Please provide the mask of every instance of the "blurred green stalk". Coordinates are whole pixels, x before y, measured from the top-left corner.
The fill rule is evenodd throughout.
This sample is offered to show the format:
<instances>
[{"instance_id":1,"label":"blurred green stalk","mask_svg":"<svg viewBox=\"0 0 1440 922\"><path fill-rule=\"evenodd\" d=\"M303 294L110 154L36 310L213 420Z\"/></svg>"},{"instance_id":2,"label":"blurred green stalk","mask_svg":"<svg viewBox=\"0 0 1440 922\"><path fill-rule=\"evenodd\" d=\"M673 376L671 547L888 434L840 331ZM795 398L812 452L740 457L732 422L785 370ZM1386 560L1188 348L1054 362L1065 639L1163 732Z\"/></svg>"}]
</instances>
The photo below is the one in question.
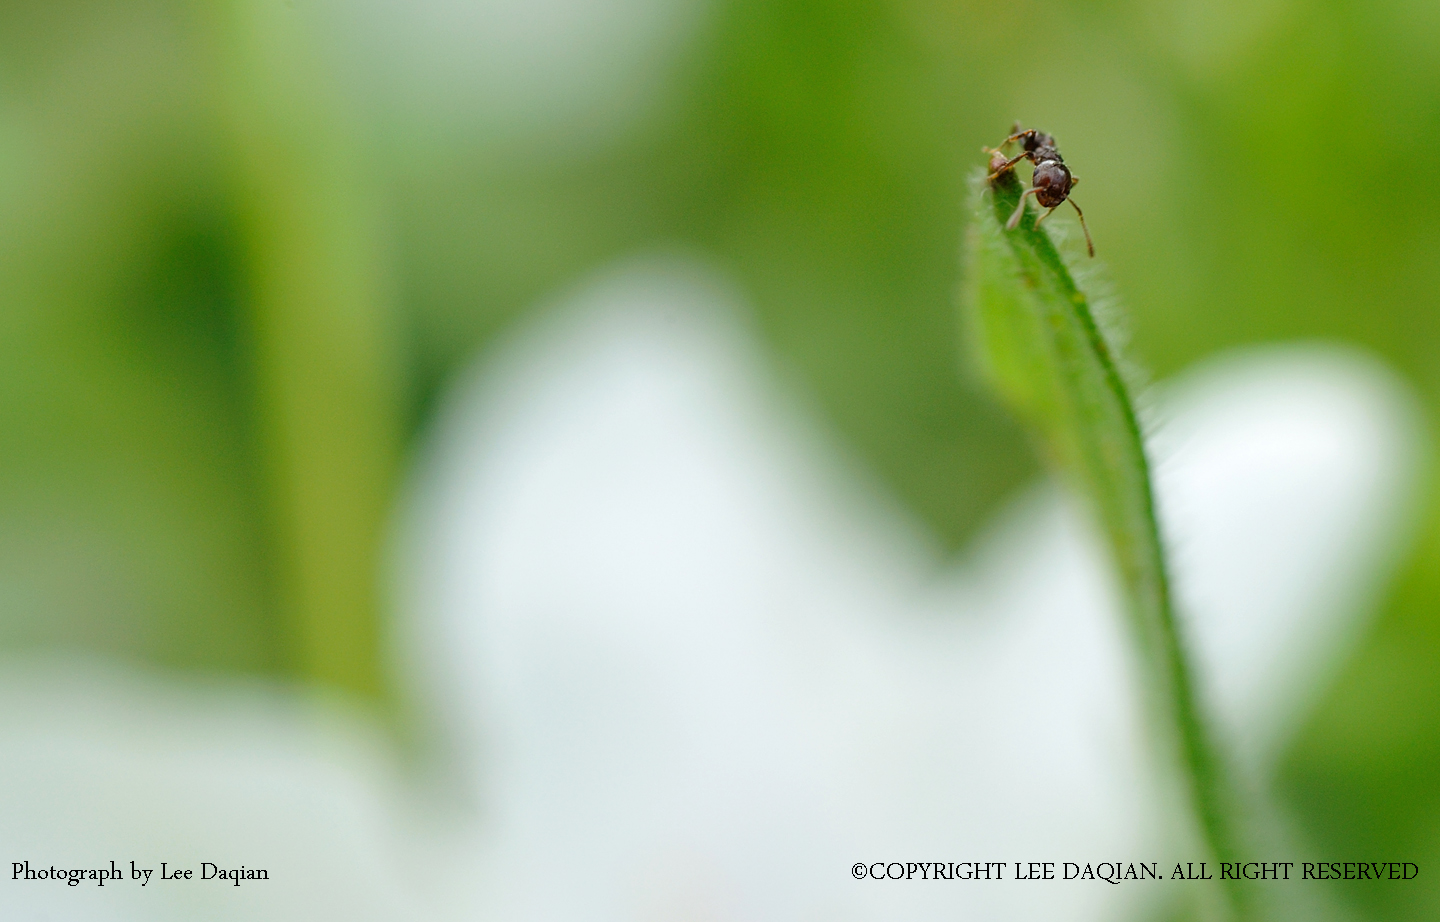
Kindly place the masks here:
<instances>
[{"instance_id":1,"label":"blurred green stalk","mask_svg":"<svg viewBox=\"0 0 1440 922\"><path fill-rule=\"evenodd\" d=\"M399 382L383 249L373 199L333 76L306 30L305 11L277 0L228 0L215 24L244 256L247 312L255 365L256 409L270 519L279 562L279 593L287 644L296 672L311 681L372 697L383 695L378 567L382 532L396 472L400 439Z\"/></svg>"}]
</instances>

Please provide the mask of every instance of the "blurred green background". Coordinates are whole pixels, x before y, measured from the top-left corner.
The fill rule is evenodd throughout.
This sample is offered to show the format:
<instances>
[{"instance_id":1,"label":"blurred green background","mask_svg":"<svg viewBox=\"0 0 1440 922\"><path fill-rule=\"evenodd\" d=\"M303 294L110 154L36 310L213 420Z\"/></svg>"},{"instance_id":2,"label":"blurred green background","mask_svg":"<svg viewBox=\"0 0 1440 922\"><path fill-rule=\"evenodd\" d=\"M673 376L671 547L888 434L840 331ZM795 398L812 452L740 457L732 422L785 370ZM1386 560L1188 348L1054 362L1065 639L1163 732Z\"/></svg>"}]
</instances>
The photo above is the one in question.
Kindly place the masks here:
<instances>
[{"instance_id":1,"label":"blurred green background","mask_svg":"<svg viewBox=\"0 0 1440 922\"><path fill-rule=\"evenodd\" d=\"M952 548L1037 469L1023 436L961 373L954 309L964 178L1017 117L1052 132L1083 183L1076 195L1127 309L1133 356L1158 378L1228 345L1307 338L1349 341L1383 356L1440 412L1440 218L1430 206L1430 153L1440 147L1440 5L1431 0L1247 0L936 2L929 0L425 0L60 1L0 7L0 643L8 652L78 648L180 671L264 674L329 684L383 699L383 538L410 453L448 379L523 313L618 257L679 249L709 260L739 283L780 366L863 463ZM1278 784L1302 831L1327 859L1440 861L1440 514L1432 493L1414 498L1426 525L1372 628L1288 755ZM1440 917L1440 877L1424 873L1415 886L1347 889L1343 897L1371 919Z\"/></svg>"}]
</instances>

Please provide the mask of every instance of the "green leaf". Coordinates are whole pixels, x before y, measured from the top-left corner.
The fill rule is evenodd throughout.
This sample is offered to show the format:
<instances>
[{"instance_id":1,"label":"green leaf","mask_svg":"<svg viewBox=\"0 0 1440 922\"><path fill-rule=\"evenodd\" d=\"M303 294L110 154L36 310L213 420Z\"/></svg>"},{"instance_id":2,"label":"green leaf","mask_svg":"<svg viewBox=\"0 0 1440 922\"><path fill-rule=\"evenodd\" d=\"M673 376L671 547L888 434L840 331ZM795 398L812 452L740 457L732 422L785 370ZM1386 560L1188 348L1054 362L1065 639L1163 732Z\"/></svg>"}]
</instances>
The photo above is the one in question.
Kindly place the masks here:
<instances>
[{"instance_id":1,"label":"green leaf","mask_svg":"<svg viewBox=\"0 0 1440 922\"><path fill-rule=\"evenodd\" d=\"M1022 188L1012 169L990 182L979 172L972 183L972 218L968 234L963 308L982 372L1008 405L1038 434L1043 453L1067 481L1088 499L1109 546L1125 594L1131 623L1149 684L1150 709L1165 729L1187 782L1198 828L1215 860L1237 861L1235 799L1212 738L1196 704L1188 659L1177 629L1141 430L1113 349L1095 320L1089 300L1045 231L1035 227L1036 213L1028 209L1014 231L1004 227L1020 201ZM1239 887L1230 887L1222 915L1242 915L1244 907Z\"/></svg>"}]
</instances>

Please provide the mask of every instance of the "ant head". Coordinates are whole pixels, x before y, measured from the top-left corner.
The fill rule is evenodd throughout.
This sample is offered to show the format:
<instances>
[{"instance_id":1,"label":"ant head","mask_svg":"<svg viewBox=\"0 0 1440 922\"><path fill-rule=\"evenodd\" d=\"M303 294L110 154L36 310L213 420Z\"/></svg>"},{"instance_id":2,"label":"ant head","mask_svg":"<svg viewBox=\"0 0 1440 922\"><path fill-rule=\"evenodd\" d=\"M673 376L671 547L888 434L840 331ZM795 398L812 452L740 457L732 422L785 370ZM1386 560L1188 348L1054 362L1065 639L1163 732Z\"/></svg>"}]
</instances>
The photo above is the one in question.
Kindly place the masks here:
<instances>
[{"instance_id":1,"label":"ant head","mask_svg":"<svg viewBox=\"0 0 1440 922\"><path fill-rule=\"evenodd\" d=\"M1067 167L1061 162L1053 160L1045 160L1036 165L1032 179L1032 185L1037 190L1036 197L1038 202L1045 207L1053 207L1065 201L1073 183L1072 177Z\"/></svg>"},{"instance_id":2,"label":"ant head","mask_svg":"<svg viewBox=\"0 0 1440 922\"><path fill-rule=\"evenodd\" d=\"M1032 128L1027 134L1023 141L1024 149L1028 152L1033 152L1043 148L1055 149L1055 144L1053 136Z\"/></svg>"}]
</instances>

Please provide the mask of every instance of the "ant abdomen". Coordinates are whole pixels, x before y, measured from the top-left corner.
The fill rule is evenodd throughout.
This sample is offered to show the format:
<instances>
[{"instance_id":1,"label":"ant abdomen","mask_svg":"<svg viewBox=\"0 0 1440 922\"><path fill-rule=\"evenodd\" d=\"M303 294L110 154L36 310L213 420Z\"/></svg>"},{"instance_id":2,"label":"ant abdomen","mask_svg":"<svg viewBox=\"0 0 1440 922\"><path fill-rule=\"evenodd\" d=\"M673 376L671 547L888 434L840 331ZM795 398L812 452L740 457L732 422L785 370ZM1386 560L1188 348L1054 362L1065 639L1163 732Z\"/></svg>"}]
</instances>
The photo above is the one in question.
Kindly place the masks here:
<instances>
[{"instance_id":1,"label":"ant abdomen","mask_svg":"<svg viewBox=\"0 0 1440 922\"><path fill-rule=\"evenodd\" d=\"M1071 174L1063 163L1055 160L1046 160L1036 164L1032 178L1032 185L1036 190L1036 197L1039 203L1046 207L1054 207L1065 201L1072 184Z\"/></svg>"}]
</instances>

